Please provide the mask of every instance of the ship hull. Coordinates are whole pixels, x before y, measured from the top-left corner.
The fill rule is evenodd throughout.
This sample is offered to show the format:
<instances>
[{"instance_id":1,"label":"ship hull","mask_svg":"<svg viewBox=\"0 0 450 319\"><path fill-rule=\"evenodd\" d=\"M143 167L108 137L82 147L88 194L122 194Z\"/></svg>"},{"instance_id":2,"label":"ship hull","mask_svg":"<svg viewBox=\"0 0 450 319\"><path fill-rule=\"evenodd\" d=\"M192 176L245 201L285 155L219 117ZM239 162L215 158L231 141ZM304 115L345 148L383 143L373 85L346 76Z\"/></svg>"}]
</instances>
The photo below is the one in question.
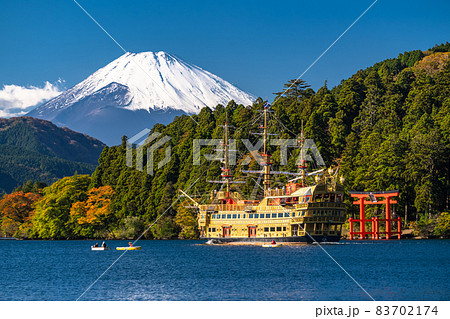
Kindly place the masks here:
<instances>
[{"instance_id":1,"label":"ship hull","mask_svg":"<svg viewBox=\"0 0 450 319\"><path fill-rule=\"evenodd\" d=\"M320 243L329 242L339 242L341 236L324 236L320 235L321 236L303 236L281 237L248 237L244 238L234 237L236 238L230 237L223 237L219 238L215 237L203 237L202 239L208 240L212 240L213 242L220 243L252 243L259 242L263 243L270 242L274 241L278 243L312 243L316 242Z\"/></svg>"}]
</instances>

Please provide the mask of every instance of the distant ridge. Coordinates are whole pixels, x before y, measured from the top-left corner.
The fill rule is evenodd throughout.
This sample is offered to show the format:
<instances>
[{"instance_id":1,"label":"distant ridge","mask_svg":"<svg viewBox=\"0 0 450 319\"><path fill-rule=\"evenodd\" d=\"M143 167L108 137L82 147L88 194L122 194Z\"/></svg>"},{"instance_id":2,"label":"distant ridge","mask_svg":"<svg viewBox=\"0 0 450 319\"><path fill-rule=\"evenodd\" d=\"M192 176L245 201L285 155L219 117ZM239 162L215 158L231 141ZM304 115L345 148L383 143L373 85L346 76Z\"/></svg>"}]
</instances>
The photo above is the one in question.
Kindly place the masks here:
<instances>
[{"instance_id":1,"label":"distant ridge","mask_svg":"<svg viewBox=\"0 0 450 319\"><path fill-rule=\"evenodd\" d=\"M48 121L29 117L17 117L8 119L0 118L0 193L9 191L28 180L40 181L49 184L60 178L78 173L90 173L95 169L100 154L105 146L102 142L86 135L75 132L67 128L61 128Z\"/></svg>"}]
</instances>

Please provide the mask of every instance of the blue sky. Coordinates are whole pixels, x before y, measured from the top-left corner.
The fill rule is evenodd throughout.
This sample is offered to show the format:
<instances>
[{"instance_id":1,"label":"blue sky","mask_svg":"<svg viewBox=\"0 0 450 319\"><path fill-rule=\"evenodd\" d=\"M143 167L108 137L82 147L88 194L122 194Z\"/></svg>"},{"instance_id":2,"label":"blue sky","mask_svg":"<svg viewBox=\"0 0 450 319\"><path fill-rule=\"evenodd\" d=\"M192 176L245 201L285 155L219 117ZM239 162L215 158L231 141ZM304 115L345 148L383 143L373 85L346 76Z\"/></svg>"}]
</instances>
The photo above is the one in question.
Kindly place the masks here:
<instances>
[{"instance_id":1,"label":"blue sky","mask_svg":"<svg viewBox=\"0 0 450 319\"><path fill-rule=\"evenodd\" d=\"M249 92L261 97L273 99L272 93L280 90L289 79L297 78L374 0L362 0L354 1L233 1L180 1L176 0L156 1L78 0L128 52L165 51L174 54L215 74ZM68 88L78 83L97 70L123 54L122 50L71 0L42 1L0 1L0 23L2 48L0 52L0 89L6 85L44 87L46 81L54 84L59 78L65 81L63 85ZM450 10L450 1L395 1L379 0L353 28L303 77L316 90L327 80L330 88L357 71L386 58L396 57L401 52L416 49L425 50L435 44L450 41L450 23L448 17Z\"/></svg>"}]
</instances>

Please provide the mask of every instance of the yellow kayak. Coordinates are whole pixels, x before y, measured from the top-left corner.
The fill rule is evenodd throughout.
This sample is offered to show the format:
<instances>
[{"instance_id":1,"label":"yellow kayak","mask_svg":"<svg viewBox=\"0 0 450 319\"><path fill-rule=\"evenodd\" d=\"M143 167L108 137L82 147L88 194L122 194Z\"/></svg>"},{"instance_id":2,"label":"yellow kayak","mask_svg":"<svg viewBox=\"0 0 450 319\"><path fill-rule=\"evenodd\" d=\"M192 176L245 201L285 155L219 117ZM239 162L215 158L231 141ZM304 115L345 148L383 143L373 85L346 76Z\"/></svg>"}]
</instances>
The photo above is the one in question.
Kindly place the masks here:
<instances>
[{"instance_id":1,"label":"yellow kayak","mask_svg":"<svg viewBox=\"0 0 450 319\"><path fill-rule=\"evenodd\" d=\"M132 247L116 247L116 250L141 250L141 246L134 246Z\"/></svg>"}]
</instances>

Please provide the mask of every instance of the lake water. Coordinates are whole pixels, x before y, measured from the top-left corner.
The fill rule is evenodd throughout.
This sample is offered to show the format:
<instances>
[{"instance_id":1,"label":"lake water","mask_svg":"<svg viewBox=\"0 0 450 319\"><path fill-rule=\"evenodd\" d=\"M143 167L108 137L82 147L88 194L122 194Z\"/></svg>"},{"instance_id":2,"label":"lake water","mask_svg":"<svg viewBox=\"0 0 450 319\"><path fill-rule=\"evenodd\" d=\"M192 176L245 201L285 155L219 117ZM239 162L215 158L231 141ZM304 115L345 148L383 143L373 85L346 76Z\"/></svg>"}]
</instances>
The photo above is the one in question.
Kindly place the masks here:
<instances>
[{"instance_id":1,"label":"lake water","mask_svg":"<svg viewBox=\"0 0 450 319\"><path fill-rule=\"evenodd\" d=\"M293 247L265 248L254 246L221 246L201 245L205 241L142 241L137 244L143 247L141 251L128 251L80 300L311 300L369 300L368 296L316 245L309 245ZM339 244L323 246L375 300L450 300L450 240L395 240L389 241L344 241ZM96 241L18 241L0 240L0 300L75 300L124 252L116 251L91 251L90 246ZM107 241L111 247L126 246L128 241Z\"/></svg>"}]
</instances>

